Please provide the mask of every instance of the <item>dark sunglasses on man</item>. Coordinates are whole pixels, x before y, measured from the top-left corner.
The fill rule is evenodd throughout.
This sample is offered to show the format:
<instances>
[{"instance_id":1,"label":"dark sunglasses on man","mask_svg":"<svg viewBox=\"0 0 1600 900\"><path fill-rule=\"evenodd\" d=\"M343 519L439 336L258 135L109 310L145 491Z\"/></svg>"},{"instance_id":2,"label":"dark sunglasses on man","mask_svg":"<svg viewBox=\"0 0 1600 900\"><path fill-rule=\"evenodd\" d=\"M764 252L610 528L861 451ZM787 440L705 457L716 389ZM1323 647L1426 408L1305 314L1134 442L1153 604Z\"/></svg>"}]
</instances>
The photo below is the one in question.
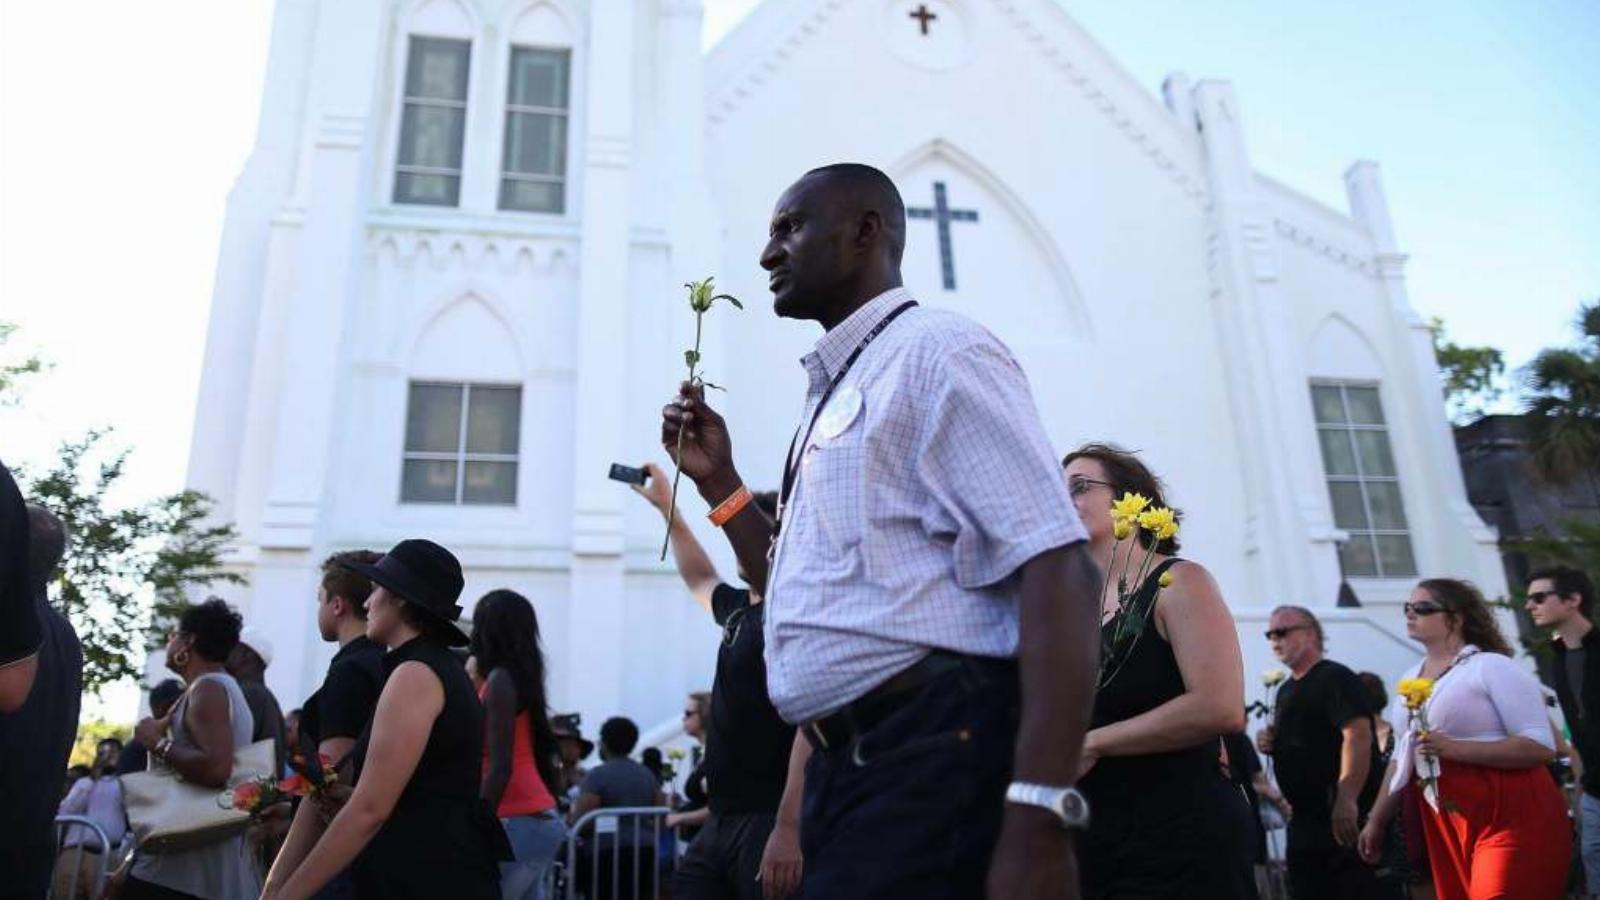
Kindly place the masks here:
<instances>
[{"instance_id":1,"label":"dark sunglasses on man","mask_svg":"<svg viewBox=\"0 0 1600 900\"><path fill-rule=\"evenodd\" d=\"M1297 631L1309 629L1312 626L1301 624L1296 625L1270 629L1264 632L1265 638L1269 640L1280 640Z\"/></svg>"},{"instance_id":2,"label":"dark sunglasses on man","mask_svg":"<svg viewBox=\"0 0 1600 900\"><path fill-rule=\"evenodd\" d=\"M1527 601L1536 605L1540 605L1547 600L1561 597L1560 591L1551 590L1543 591L1531 592L1527 594Z\"/></svg>"}]
</instances>

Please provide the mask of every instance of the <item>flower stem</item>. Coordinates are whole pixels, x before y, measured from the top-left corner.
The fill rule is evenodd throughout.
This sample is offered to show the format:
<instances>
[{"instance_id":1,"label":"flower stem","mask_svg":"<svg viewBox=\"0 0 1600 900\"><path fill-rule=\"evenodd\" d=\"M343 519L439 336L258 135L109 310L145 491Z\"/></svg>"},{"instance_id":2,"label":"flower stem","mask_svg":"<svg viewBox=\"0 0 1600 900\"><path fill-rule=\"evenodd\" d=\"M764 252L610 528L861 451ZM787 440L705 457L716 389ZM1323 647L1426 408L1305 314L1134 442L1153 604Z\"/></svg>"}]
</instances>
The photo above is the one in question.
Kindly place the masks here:
<instances>
[{"instance_id":1,"label":"flower stem","mask_svg":"<svg viewBox=\"0 0 1600 900\"><path fill-rule=\"evenodd\" d=\"M667 524L659 559L663 562L669 548L671 531L676 510L676 503L682 472L681 460L684 431L683 423L681 419L677 436L675 456L677 462L667 516ZM693 359L697 361L701 344L703 313L696 311L696 333ZM689 365L689 383L692 389L696 382L696 363L692 361Z\"/></svg>"}]
</instances>

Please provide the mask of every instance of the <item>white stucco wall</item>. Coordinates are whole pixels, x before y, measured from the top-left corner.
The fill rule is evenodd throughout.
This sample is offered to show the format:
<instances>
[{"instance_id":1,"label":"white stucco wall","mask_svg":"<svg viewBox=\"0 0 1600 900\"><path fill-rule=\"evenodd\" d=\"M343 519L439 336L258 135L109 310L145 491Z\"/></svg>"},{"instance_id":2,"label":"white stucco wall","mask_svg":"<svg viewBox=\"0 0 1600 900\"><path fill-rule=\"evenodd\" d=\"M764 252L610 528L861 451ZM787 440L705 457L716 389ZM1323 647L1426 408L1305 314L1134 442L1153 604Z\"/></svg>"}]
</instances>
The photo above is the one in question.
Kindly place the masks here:
<instances>
[{"instance_id":1,"label":"white stucco wall","mask_svg":"<svg viewBox=\"0 0 1600 900\"><path fill-rule=\"evenodd\" d=\"M947 17L937 42L907 39L896 2L769 0L702 61L695 0L515 2L484 0L280 0L259 144L229 200L189 480L217 497L244 534L235 562L253 581L230 595L279 647L270 677L287 707L299 705L332 652L314 636L315 565L330 552L426 534L457 551L467 569L466 605L492 587L517 588L537 604L552 665L554 703L597 719L623 711L648 726L672 716L683 692L709 685L717 633L659 560L660 517L603 474L610 461L660 460L656 422L680 375L693 327L679 284L711 273L748 308L712 314L702 352L734 431L739 466L755 487L773 486L805 390L797 360L819 333L814 325L775 319L758 260L773 200L807 168L845 159L878 164L895 177L909 206L932 206L934 181L980 221L952 223L957 289L943 289L933 222L910 221L906 283L924 302L968 313L1007 341L1027 370L1051 440L1062 450L1100 439L1141 450L1187 513L1184 551L1213 570L1239 619L1249 681L1270 662L1261 632L1267 610L1283 601L1330 608L1338 582L1332 524L1309 407L1308 378L1368 374L1380 381L1421 573L1473 576L1493 594L1503 587L1487 534L1465 505L1425 345L1421 345L1375 169L1351 169L1356 216L1325 208L1252 171L1240 104L1226 83L1169 81L1165 104L1135 83L1050 0L935 4ZM518 503L508 507L422 506L398 502L407 382L414 377L522 384ZM406 34L418 30L474 40L461 207L443 210L390 203ZM546 216L494 209L510 42L571 46L573 67L566 213ZM1368 609L1329 613L1334 655L1391 676L1410 658L1397 612L1410 581L1355 584ZM726 574L733 562L691 491L683 509Z\"/></svg>"}]
</instances>

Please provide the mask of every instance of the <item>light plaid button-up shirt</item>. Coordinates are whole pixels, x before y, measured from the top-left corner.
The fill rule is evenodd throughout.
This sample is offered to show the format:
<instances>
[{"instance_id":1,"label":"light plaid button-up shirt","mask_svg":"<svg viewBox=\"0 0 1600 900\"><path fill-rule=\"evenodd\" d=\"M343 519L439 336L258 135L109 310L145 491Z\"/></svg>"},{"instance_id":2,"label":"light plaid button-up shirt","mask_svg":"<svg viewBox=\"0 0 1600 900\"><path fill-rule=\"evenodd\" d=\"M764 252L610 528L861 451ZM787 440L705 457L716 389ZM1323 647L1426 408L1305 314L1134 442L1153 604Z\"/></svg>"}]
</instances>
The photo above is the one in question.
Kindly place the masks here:
<instances>
[{"instance_id":1,"label":"light plaid button-up shirt","mask_svg":"<svg viewBox=\"0 0 1600 900\"><path fill-rule=\"evenodd\" d=\"M1024 375L1006 347L982 327L960 315L919 306L903 313L868 346L828 402L848 409L856 392L861 406L852 419L825 411L804 447L796 447L800 472L787 508L769 577L765 629L769 695L782 716L793 724L811 721L837 710L937 648L990 657L1015 657L1019 635L1020 566L1041 553L1088 538L1067 493L1061 469L1044 433ZM912 297L901 288L875 298L822 337L802 361L810 380L801 429L852 351L884 316Z\"/></svg>"}]
</instances>

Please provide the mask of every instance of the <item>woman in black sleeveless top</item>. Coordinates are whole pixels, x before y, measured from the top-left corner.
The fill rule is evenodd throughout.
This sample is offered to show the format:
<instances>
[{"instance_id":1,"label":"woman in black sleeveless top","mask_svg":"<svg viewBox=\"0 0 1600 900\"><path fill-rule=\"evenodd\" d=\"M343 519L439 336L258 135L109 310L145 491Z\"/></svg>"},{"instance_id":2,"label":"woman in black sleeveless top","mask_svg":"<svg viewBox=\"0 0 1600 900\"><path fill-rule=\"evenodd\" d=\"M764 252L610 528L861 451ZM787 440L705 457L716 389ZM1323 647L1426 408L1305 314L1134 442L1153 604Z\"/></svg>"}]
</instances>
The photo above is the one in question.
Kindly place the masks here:
<instances>
[{"instance_id":1,"label":"woman in black sleeveless top","mask_svg":"<svg viewBox=\"0 0 1600 900\"><path fill-rule=\"evenodd\" d=\"M1155 506L1166 506L1159 481L1136 457L1113 446L1090 444L1064 459L1069 492L1090 535L1094 557L1105 565L1114 546L1120 546L1116 565L1108 572L1104 598L1101 673L1079 786L1089 801L1092 822L1079 852L1085 898L1124 900L1135 898L1256 898L1253 875L1248 862L1252 814L1218 763L1221 736L1244 728L1242 664L1235 625L1214 581L1201 565L1175 558L1177 538L1160 539L1141 529L1118 545L1111 510L1112 501L1130 492L1143 495ZM1134 572L1147 550L1152 564L1118 630L1116 576L1133 539Z\"/></svg>"},{"instance_id":2,"label":"woman in black sleeveless top","mask_svg":"<svg viewBox=\"0 0 1600 900\"><path fill-rule=\"evenodd\" d=\"M309 897L349 866L357 897L390 900L450 897L471 900L497 900L500 896L498 861L511 859L510 848L499 822L480 797L483 728L481 707L466 671L448 648L468 641L454 623L461 612L455 602L463 585L459 563L446 549L426 540L407 540L373 564L342 563L368 576L376 586L368 600L368 637L390 649L383 660L388 678L371 721L352 752L357 783L353 795L320 837L291 834L262 896L291 900Z\"/></svg>"}]
</instances>

